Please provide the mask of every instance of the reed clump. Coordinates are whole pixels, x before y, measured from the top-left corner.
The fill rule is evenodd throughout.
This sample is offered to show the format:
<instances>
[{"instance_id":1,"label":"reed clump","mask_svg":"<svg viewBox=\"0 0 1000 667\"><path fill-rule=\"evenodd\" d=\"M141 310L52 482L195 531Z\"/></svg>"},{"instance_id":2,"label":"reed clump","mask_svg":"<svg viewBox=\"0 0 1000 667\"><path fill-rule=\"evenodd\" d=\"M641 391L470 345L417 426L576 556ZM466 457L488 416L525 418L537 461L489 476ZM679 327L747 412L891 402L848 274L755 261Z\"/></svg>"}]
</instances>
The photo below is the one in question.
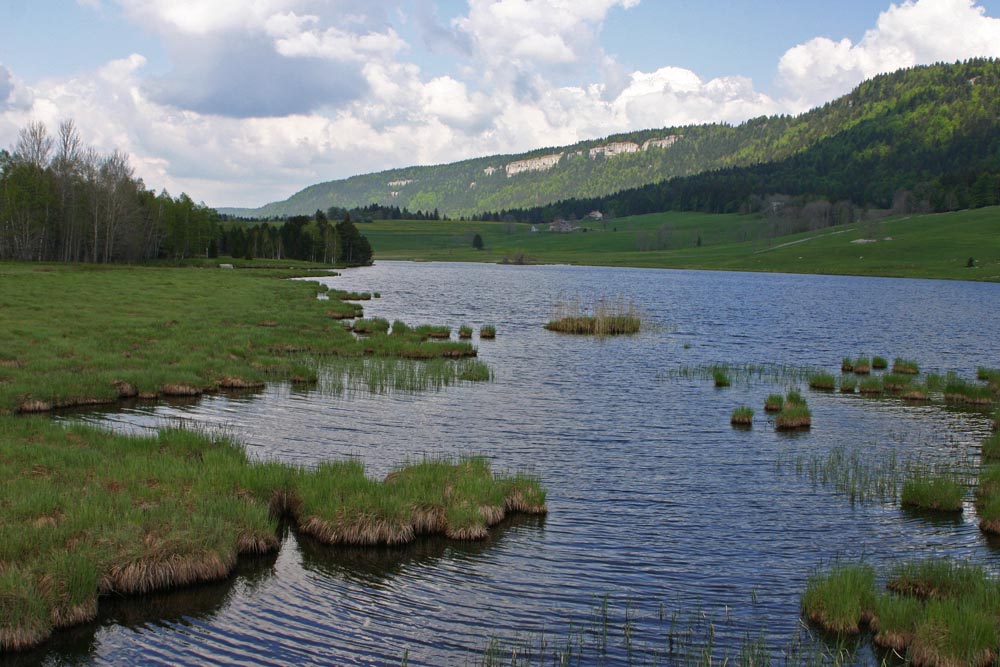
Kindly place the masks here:
<instances>
[{"instance_id":1,"label":"reed clump","mask_svg":"<svg viewBox=\"0 0 1000 667\"><path fill-rule=\"evenodd\" d=\"M372 319L359 319L354 322L350 329L355 333L365 335L376 333L382 333L387 334L390 328L390 324L388 320L383 318L374 318Z\"/></svg>"},{"instance_id":2,"label":"reed clump","mask_svg":"<svg viewBox=\"0 0 1000 667\"><path fill-rule=\"evenodd\" d=\"M852 362L852 372L858 375L866 375L870 374L872 369L871 360L867 357L859 357Z\"/></svg>"},{"instance_id":3,"label":"reed clump","mask_svg":"<svg viewBox=\"0 0 1000 667\"><path fill-rule=\"evenodd\" d=\"M1000 409L998 409L993 412L991 419L991 426L994 431L1000 430Z\"/></svg>"},{"instance_id":4,"label":"reed clump","mask_svg":"<svg viewBox=\"0 0 1000 667\"><path fill-rule=\"evenodd\" d=\"M985 464L981 469L975 495L975 504L980 521L979 526L981 531L988 534L1000 535L1000 464Z\"/></svg>"},{"instance_id":5,"label":"reed clump","mask_svg":"<svg viewBox=\"0 0 1000 667\"><path fill-rule=\"evenodd\" d=\"M969 382L953 376L949 376L943 390L945 400L954 403L962 403L970 405L988 405L993 401L994 397L993 392L990 387Z\"/></svg>"},{"instance_id":6,"label":"reed clump","mask_svg":"<svg viewBox=\"0 0 1000 667\"><path fill-rule=\"evenodd\" d=\"M641 317L634 303L619 296L613 298L603 297L591 306L585 306L578 300L563 302L557 305L554 318L543 327L548 330L562 333L605 336L637 333L641 327Z\"/></svg>"},{"instance_id":7,"label":"reed clump","mask_svg":"<svg viewBox=\"0 0 1000 667\"><path fill-rule=\"evenodd\" d=\"M471 339L473 335L473 330L471 326L465 325L461 325L458 331L458 335L459 339Z\"/></svg>"},{"instance_id":8,"label":"reed clump","mask_svg":"<svg viewBox=\"0 0 1000 667\"><path fill-rule=\"evenodd\" d=\"M963 501L965 493L964 487L953 476L927 473L913 473L904 480L901 493L901 504L905 507L909 507L928 511L952 513L961 513L963 509Z\"/></svg>"},{"instance_id":9,"label":"reed clump","mask_svg":"<svg viewBox=\"0 0 1000 667\"><path fill-rule=\"evenodd\" d=\"M905 400L910 401L926 401L930 400L930 394L928 386L922 383L911 383L904 387L900 392L900 397Z\"/></svg>"},{"instance_id":10,"label":"reed clump","mask_svg":"<svg viewBox=\"0 0 1000 667\"><path fill-rule=\"evenodd\" d=\"M840 377L839 384L839 389L840 393L851 394L855 394L858 386L858 379L854 376L845 374Z\"/></svg>"},{"instance_id":11,"label":"reed clump","mask_svg":"<svg viewBox=\"0 0 1000 667\"><path fill-rule=\"evenodd\" d=\"M428 460L398 469L384 482L371 480L358 461L327 462L311 470L278 463L249 461L243 448L229 440L178 430L163 430L153 438L119 435L84 426L63 427L49 420L0 417L0 482L6 490L0 528L0 652L30 648L60 629L94 619L99 595L148 593L228 577L240 555L273 552L279 547L278 520L291 520L298 530L329 544L400 544L431 533L464 540L485 538L489 528L511 513L545 514L545 493L537 479L526 475L496 476L485 459Z\"/></svg>"},{"instance_id":12,"label":"reed clump","mask_svg":"<svg viewBox=\"0 0 1000 667\"><path fill-rule=\"evenodd\" d=\"M765 399L764 408L765 412L773 413L781 411L784 407L785 397L781 394L771 394Z\"/></svg>"},{"instance_id":13,"label":"reed clump","mask_svg":"<svg viewBox=\"0 0 1000 667\"><path fill-rule=\"evenodd\" d=\"M494 325L483 325L480 329L480 339L487 339L491 340L496 338L496 329Z\"/></svg>"},{"instance_id":14,"label":"reed clump","mask_svg":"<svg viewBox=\"0 0 1000 667\"><path fill-rule=\"evenodd\" d=\"M785 395L783 407L774 420L776 429L784 431L793 430L803 430L811 428L811 413L804 398L798 390L791 390Z\"/></svg>"},{"instance_id":15,"label":"reed clump","mask_svg":"<svg viewBox=\"0 0 1000 667\"><path fill-rule=\"evenodd\" d=\"M712 372L714 386L718 388L723 388L731 386L731 380L728 374L724 368L715 368Z\"/></svg>"},{"instance_id":16,"label":"reed clump","mask_svg":"<svg viewBox=\"0 0 1000 667\"><path fill-rule=\"evenodd\" d=\"M836 386L836 381L833 375L825 372L816 372L808 378L808 384L810 388L815 390L832 391Z\"/></svg>"},{"instance_id":17,"label":"reed clump","mask_svg":"<svg viewBox=\"0 0 1000 667\"><path fill-rule=\"evenodd\" d=\"M996 463L1000 462L1000 433L995 433L983 441L981 448L981 458L984 463Z\"/></svg>"},{"instance_id":18,"label":"reed clump","mask_svg":"<svg viewBox=\"0 0 1000 667\"><path fill-rule=\"evenodd\" d=\"M871 358L871 366L873 370L884 370L888 368L888 362L885 358L881 356L876 355Z\"/></svg>"},{"instance_id":19,"label":"reed clump","mask_svg":"<svg viewBox=\"0 0 1000 667\"><path fill-rule=\"evenodd\" d=\"M734 409L731 416L731 424L735 426L752 426L754 414L753 409L747 406L741 406Z\"/></svg>"},{"instance_id":20,"label":"reed clump","mask_svg":"<svg viewBox=\"0 0 1000 667\"><path fill-rule=\"evenodd\" d=\"M839 635L858 635L864 625L872 619L876 599L875 572L870 566L837 563L827 573L817 573L810 577L802 597L802 612L808 619L828 632Z\"/></svg>"},{"instance_id":21,"label":"reed clump","mask_svg":"<svg viewBox=\"0 0 1000 667\"><path fill-rule=\"evenodd\" d=\"M843 357L841 365L841 373L848 373L853 372L854 364L854 360L849 357Z\"/></svg>"},{"instance_id":22,"label":"reed clump","mask_svg":"<svg viewBox=\"0 0 1000 667\"><path fill-rule=\"evenodd\" d=\"M920 373L919 365L916 361L898 357L893 361L892 373L897 374L912 375L916 375Z\"/></svg>"},{"instance_id":23,"label":"reed clump","mask_svg":"<svg viewBox=\"0 0 1000 667\"><path fill-rule=\"evenodd\" d=\"M877 396L882 394L884 390L883 381L881 377L866 377L861 380L858 385L858 390L860 394L871 396Z\"/></svg>"},{"instance_id":24,"label":"reed clump","mask_svg":"<svg viewBox=\"0 0 1000 667\"><path fill-rule=\"evenodd\" d=\"M902 374L894 372L885 374L881 377L884 390L889 393L895 394L899 394L905 391L913 382L913 375Z\"/></svg>"}]
</instances>

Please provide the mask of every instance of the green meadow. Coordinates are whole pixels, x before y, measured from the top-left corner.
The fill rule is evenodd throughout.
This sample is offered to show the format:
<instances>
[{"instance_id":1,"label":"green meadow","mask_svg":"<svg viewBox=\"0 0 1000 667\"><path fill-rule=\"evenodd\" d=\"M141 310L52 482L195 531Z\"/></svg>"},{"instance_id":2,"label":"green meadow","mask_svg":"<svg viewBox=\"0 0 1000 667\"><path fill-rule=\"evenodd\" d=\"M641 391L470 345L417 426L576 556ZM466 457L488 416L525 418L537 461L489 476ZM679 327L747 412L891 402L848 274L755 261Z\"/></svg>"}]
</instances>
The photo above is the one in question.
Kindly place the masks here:
<instances>
[{"instance_id":1,"label":"green meadow","mask_svg":"<svg viewBox=\"0 0 1000 667\"><path fill-rule=\"evenodd\" d=\"M582 230L564 234L547 232L547 226L516 223L439 221L378 221L358 227L374 247L376 258L427 261L462 261L548 263L690 269L804 273L1000 281L1000 208L993 207L952 213L894 217L874 223L857 223L784 236L774 236L772 221L755 216L671 212L607 220L577 222ZM475 250L471 243L475 233L483 237L484 250ZM876 243L851 243L871 237ZM651 245L665 249L640 250Z\"/></svg>"}]
</instances>

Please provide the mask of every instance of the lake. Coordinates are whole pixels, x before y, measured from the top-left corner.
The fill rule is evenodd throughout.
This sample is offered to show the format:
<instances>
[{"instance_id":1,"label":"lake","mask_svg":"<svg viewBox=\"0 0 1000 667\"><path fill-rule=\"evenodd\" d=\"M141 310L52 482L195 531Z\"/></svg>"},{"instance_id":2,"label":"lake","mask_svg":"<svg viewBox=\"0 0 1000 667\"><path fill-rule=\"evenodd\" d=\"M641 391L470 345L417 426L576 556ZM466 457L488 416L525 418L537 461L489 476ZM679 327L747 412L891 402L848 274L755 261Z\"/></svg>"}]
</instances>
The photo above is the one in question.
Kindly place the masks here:
<instances>
[{"instance_id":1,"label":"lake","mask_svg":"<svg viewBox=\"0 0 1000 667\"><path fill-rule=\"evenodd\" d=\"M868 354L916 359L924 371L957 371L971 380L978 366L1000 367L1000 285L984 283L582 267L381 262L323 280L337 289L380 292L383 298L364 303L366 315L453 326L495 324L496 341L473 341L496 374L495 382L462 384L422 393L327 392L276 385L256 394L64 416L131 430L176 422L227 430L246 443L251 455L308 465L330 458L360 457L375 477L425 456L486 455L497 471L531 470L548 489L548 517L508 521L481 544L425 539L401 549L329 549L289 535L277 556L242 563L238 575L224 583L146 598L104 601L98 622L60 635L37 652L0 660L0 664L387 664L432 665L475 664L491 637L557 645L575 637L592 643L605 620L613 627L605 664L626 664L629 650L677 650L670 627L712 636L719 654L737 649L748 632L780 650L800 632L799 597L810 574L836 558L864 558L880 568L905 558L946 554L1000 567L1000 545L981 535L969 495L963 519L933 519L901 511L894 501L855 502L799 470L843 447L874 465L893 456L939 462L974 461L990 428L983 412L808 391L794 369L813 366L838 374L841 357ZM592 300L602 295L630 298L644 314L643 331L633 336L602 339L561 335L542 330L560 299ZM810 432L779 434L761 410L765 396L793 385L802 387L814 415ZM712 363L768 365L765 373L718 390L702 369ZM731 428L729 413L743 403L757 410L752 431ZM877 660L863 642L853 659L862 665Z\"/></svg>"}]
</instances>

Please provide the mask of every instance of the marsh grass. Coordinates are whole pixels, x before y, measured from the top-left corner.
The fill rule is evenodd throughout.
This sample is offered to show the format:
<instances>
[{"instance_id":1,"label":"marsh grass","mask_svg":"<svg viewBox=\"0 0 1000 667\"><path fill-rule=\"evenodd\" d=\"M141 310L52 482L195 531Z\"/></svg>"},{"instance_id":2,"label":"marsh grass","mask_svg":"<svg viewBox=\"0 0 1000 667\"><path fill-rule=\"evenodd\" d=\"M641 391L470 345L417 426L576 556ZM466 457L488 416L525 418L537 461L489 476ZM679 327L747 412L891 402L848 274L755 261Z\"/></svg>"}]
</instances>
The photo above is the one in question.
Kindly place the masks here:
<instances>
[{"instance_id":1,"label":"marsh grass","mask_svg":"<svg viewBox=\"0 0 1000 667\"><path fill-rule=\"evenodd\" d=\"M363 318L355 321L351 327L352 331L357 334L366 335L376 333L382 333L387 334L390 328L390 324L388 320L383 318L363 319Z\"/></svg>"},{"instance_id":2,"label":"marsh grass","mask_svg":"<svg viewBox=\"0 0 1000 667\"><path fill-rule=\"evenodd\" d=\"M715 373L723 373L728 376L733 384L743 386L753 386L757 384L765 384L776 383L788 384L805 381L816 369L796 366L775 364L741 364L715 363L710 364L691 366L686 366L670 369L662 373L660 377L664 379L714 379Z\"/></svg>"},{"instance_id":3,"label":"marsh grass","mask_svg":"<svg viewBox=\"0 0 1000 667\"><path fill-rule=\"evenodd\" d=\"M913 382L913 375L902 374L894 372L881 375L882 384L886 392L894 394L899 394L904 392Z\"/></svg>"},{"instance_id":4,"label":"marsh grass","mask_svg":"<svg viewBox=\"0 0 1000 667\"><path fill-rule=\"evenodd\" d=\"M943 391L945 400L954 403L962 403L972 405L989 405L994 399L993 391L990 387L963 380L953 376L948 376Z\"/></svg>"},{"instance_id":5,"label":"marsh grass","mask_svg":"<svg viewBox=\"0 0 1000 667\"><path fill-rule=\"evenodd\" d=\"M779 470L789 467L801 476L808 477L814 485L826 487L844 495L853 503L884 502L895 501L906 472L914 465L909 461L902 461L893 451L883 457L873 458L860 448L841 447L834 448L825 455L817 454L804 455L796 454L778 462Z\"/></svg>"},{"instance_id":6,"label":"marsh grass","mask_svg":"<svg viewBox=\"0 0 1000 667\"><path fill-rule=\"evenodd\" d=\"M995 579L979 566L939 559L901 563L890 572L887 584L890 594L875 592L871 569L864 565L836 565L828 572L811 578L803 595L803 611L809 618L831 632L843 637L857 634L866 621L874 633L873 642L877 645L892 650L908 664L923 667L985 666L994 662L1000 636L996 617L1000 609L1000 590ZM851 623L860 612L857 624Z\"/></svg>"},{"instance_id":7,"label":"marsh grass","mask_svg":"<svg viewBox=\"0 0 1000 667\"><path fill-rule=\"evenodd\" d=\"M965 487L951 475L911 472L902 484L901 503L904 507L910 507L930 511L939 512L958 513L962 512L965 493Z\"/></svg>"},{"instance_id":8,"label":"marsh grass","mask_svg":"<svg viewBox=\"0 0 1000 667\"><path fill-rule=\"evenodd\" d=\"M561 333L605 336L637 333L641 327L642 318L636 305L631 301L620 295L616 297L602 297L594 304L586 306L578 299L560 302L556 307L553 318L544 326L545 329Z\"/></svg>"},{"instance_id":9,"label":"marsh grass","mask_svg":"<svg viewBox=\"0 0 1000 667\"><path fill-rule=\"evenodd\" d=\"M1000 535L1000 464L986 463L981 467L978 484L975 495L975 504L980 520L979 526L982 531L989 534Z\"/></svg>"},{"instance_id":10,"label":"marsh grass","mask_svg":"<svg viewBox=\"0 0 1000 667\"><path fill-rule=\"evenodd\" d=\"M871 362L871 366L873 370L885 370L888 366L888 361L884 357L876 355L872 357Z\"/></svg>"},{"instance_id":11,"label":"marsh grass","mask_svg":"<svg viewBox=\"0 0 1000 667\"><path fill-rule=\"evenodd\" d=\"M858 385L858 379L854 376L845 374L840 377L839 384L839 389L840 393L849 394L853 394L856 392Z\"/></svg>"},{"instance_id":12,"label":"marsh grass","mask_svg":"<svg viewBox=\"0 0 1000 667\"><path fill-rule=\"evenodd\" d=\"M775 419L775 426L777 430L787 431L790 430L803 430L811 428L811 412L805 404L791 404L786 401L786 406L777 415Z\"/></svg>"},{"instance_id":13,"label":"marsh grass","mask_svg":"<svg viewBox=\"0 0 1000 667\"><path fill-rule=\"evenodd\" d=\"M722 368L713 369L713 382L715 387L720 388L730 387L732 382L727 372Z\"/></svg>"},{"instance_id":14,"label":"marsh grass","mask_svg":"<svg viewBox=\"0 0 1000 667\"><path fill-rule=\"evenodd\" d=\"M496 329L494 325L483 325L480 329L480 339L486 339L491 340L496 338Z\"/></svg>"},{"instance_id":15,"label":"marsh grass","mask_svg":"<svg viewBox=\"0 0 1000 667\"><path fill-rule=\"evenodd\" d=\"M836 386L836 381L833 375L825 372L816 372L808 378L808 386L812 389L817 390L832 391Z\"/></svg>"},{"instance_id":16,"label":"marsh grass","mask_svg":"<svg viewBox=\"0 0 1000 667\"><path fill-rule=\"evenodd\" d=\"M1000 433L995 433L984 440L981 446L981 456L983 463L1000 463Z\"/></svg>"},{"instance_id":17,"label":"marsh grass","mask_svg":"<svg viewBox=\"0 0 1000 667\"><path fill-rule=\"evenodd\" d=\"M919 374L919 364L913 360L896 357L893 363L892 373L896 374L913 375Z\"/></svg>"},{"instance_id":18,"label":"marsh grass","mask_svg":"<svg viewBox=\"0 0 1000 667\"><path fill-rule=\"evenodd\" d=\"M737 426L751 426L753 422L754 413L753 409L747 406L741 406L734 409L731 416L731 424Z\"/></svg>"},{"instance_id":19,"label":"marsh grass","mask_svg":"<svg viewBox=\"0 0 1000 667\"><path fill-rule=\"evenodd\" d=\"M479 539L509 512L545 513L545 493L536 479L527 475L495 476L484 459L428 460L396 470L385 483L371 480L357 461L324 463L312 470L271 462L250 462L242 447L227 439L178 430L164 430L154 437L123 436L84 426L62 427L48 419L0 417L0 482L6 490L0 528L0 651L26 649L46 639L54 630L94 619L99 595L144 593L224 578L233 571L238 555L270 552L278 549L278 519L285 516L303 532L329 544L400 544L426 533L439 533L455 539Z\"/></svg>"},{"instance_id":20,"label":"marsh grass","mask_svg":"<svg viewBox=\"0 0 1000 667\"><path fill-rule=\"evenodd\" d=\"M0 340L4 340L4 362L0 369L0 412L29 412L111 403L126 398L154 399L166 395L198 395L209 390L251 388L278 381L308 382L316 379L316 365L329 358L374 356L429 359L474 356L476 351L466 342L433 343L404 336L371 335L360 341L327 313L342 306L354 317L355 305L336 300L317 301L315 282L283 279L308 273L262 269L252 271L187 268L19 264L2 264L4 292L4 316L0 321Z\"/></svg>"},{"instance_id":21,"label":"marsh grass","mask_svg":"<svg viewBox=\"0 0 1000 667\"><path fill-rule=\"evenodd\" d=\"M853 565L838 563L825 573L816 573L809 578L802 596L802 609L804 616L827 632L839 635L858 635L865 624L872 618L876 599L875 576L874 569L866 565Z\"/></svg>"},{"instance_id":22,"label":"marsh grass","mask_svg":"<svg viewBox=\"0 0 1000 667\"><path fill-rule=\"evenodd\" d=\"M461 325L459 328L458 335L459 339L471 339L473 335L473 330L471 326L465 325Z\"/></svg>"},{"instance_id":23,"label":"marsh grass","mask_svg":"<svg viewBox=\"0 0 1000 667\"><path fill-rule=\"evenodd\" d=\"M841 364L841 373L848 373L853 372L854 362L853 358L847 357L843 357Z\"/></svg>"},{"instance_id":24,"label":"marsh grass","mask_svg":"<svg viewBox=\"0 0 1000 667\"><path fill-rule=\"evenodd\" d=\"M1000 408L996 409L991 416L991 426L992 430L996 431L1000 431Z\"/></svg>"},{"instance_id":25,"label":"marsh grass","mask_svg":"<svg viewBox=\"0 0 1000 667\"><path fill-rule=\"evenodd\" d=\"M439 359L417 360L376 357L360 358L348 358L331 360L323 365L319 386L321 391L336 395L355 392L374 394L387 394L393 392L410 393L437 390L463 382L483 382L493 380L493 371L486 363L475 359Z\"/></svg>"},{"instance_id":26,"label":"marsh grass","mask_svg":"<svg viewBox=\"0 0 1000 667\"><path fill-rule=\"evenodd\" d=\"M883 379L880 377L865 377L860 380L858 386L858 390L860 394L870 396L878 396L882 394L884 390Z\"/></svg>"},{"instance_id":27,"label":"marsh grass","mask_svg":"<svg viewBox=\"0 0 1000 667\"><path fill-rule=\"evenodd\" d=\"M765 400L764 407L765 412L773 413L780 412L784 407L785 397L781 394L774 393L769 395Z\"/></svg>"},{"instance_id":28,"label":"marsh grass","mask_svg":"<svg viewBox=\"0 0 1000 667\"><path fill-rule=\"evenodd\" d=\"M871 360L867 357L862 356L855 359L852 364L852 372L858 375L866 375L870 374L872 369Z\"/></svg>"}]
</instances>

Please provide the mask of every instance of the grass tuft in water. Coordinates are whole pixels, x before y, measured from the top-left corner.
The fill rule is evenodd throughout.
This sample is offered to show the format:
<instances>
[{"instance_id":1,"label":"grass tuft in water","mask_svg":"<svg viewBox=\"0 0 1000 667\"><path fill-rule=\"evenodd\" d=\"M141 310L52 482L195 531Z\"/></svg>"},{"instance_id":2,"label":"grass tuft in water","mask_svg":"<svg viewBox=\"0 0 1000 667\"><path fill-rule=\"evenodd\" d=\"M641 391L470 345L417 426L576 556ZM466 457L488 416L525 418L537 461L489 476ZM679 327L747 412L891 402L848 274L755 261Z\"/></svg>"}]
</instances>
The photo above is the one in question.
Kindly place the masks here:
<instances>
[{"instance_id":1,"label":"grass tuft in water","mask_svg":"<svg viewBox=\"0 0 1000 667\"><path fill-rule=\"evenodd\" d=\"M854 364L854 360L849 357L843 357L841 365L841 373L849 373L853 371Z\"/></svg>"},{"instance_id":2,"label":"grass tuft in water","mask_svg":"<svg viewBox=\"0 0 1000 667\"><path fill-rule=\"evenodd\" d=\"M721 368L714 369L712 374L715 387L720 388L730 387L732 382L725 368L719 367Z\"/></svg>"},{"instance_id":3,"label":"grass tuft in water","mask_svg":"<svg viewBox=\"0 0 1000 667\"><path fill-rule=\"evenodd\" d=\"M943 391L946 402L961 403L972 405L989 405L994 399L993 391L990 387L963 380L950 374L947 379Z\"/></svg>"},{"instance_id":4,"label":"grass tuft in water","mask_svg":"<svg viewBox=\"0 0 1000 667\"><path fill-rule=\"evenodd\" d=\"M919 364L913 360L896 357L893 363L892 372L896 374L913 375L919 374Z\"/></svg>"},{"instance_id":5,"label":"grass tuft in water","mask_svg":"<svg viewBox=\"0 0 1000 667\"><path fill-rule=\"evenodd\" d=\"M840 377L839 384L839 392L847 394L853 394L856 392L858 385L858 379L854 376L845 374Z\"/></svg>"},{"instance_id":6,"label":"grass tuft in water","mask_svg":"<svg viewBox=\"0 0 1000 667\"><path fill-rule=\"evenodd\" d=\"M816 372L808 378L808 384L811 389L817 390L832 391L836 386L836 381L833 375L825 372Z\"/></svg>"},{"instance_id":7,"label":"grass tuft in water","mask_svg":"<svg viewBox=\"0 0 1000 667\"><path fill-rule=\"evenodd\" d=\"M983 463L1000 463L1000 431L985 439L982 444L981 449L981 455Z\"/></svg>"},{"instance_id":8,"label":"grass tuft in water","mask_svg":"<svg viewBox=\"0 0 1000 667\"><path fill-rule=\"evenodd\" d=\"M875 574L873 569L866 565L852 565L837 563L827 573L817 573L810 577L802 597L802 610L806 618L828 632L838 635L858 635L862 627L873 615L876 597Z\"/></svg>"},{"instance_id":9,"label":"grass tuft in water","mask_svg":"<svg viewBox=\"0 0 1000 667\"><path fill-rule=\"evenodd\" d=\"M871 362L869 358L864 356L854 359L852 366L852 372L859 375L867 375L871 373Z\"/></svg>"},{"instance_id":10,"label":"grass tuft in water","mask_svg":"<svg viewBox=\"0 0 1000 667\"><path fill-rule=\"evenodd\" d=\"M889 367L886 358L876 355L871 358L871 365L872 369L877 370L884 370Z\"/></svg>"},{"instance_id":11,"label":"grass tuft in water","mask_svg":"<svg viewBox=\"0 0 1000 667\"><path fill-rule=\"evenodd\" d=\"M904 507L908 507L937 512L960 513L963 509L963 501L965 493L965 487L952 476L944 474L918 473L914 472L907 476L902 485L901 498L901 503Z\"/></svg>"},{"instance_id":12,"label":"grass tuft in water","mask_svg":"<svg viewBox=\"0 0 1000 667\"><path fill-rule=\"evenodd\" d=\"M579 299L558 304L554 318L543 327L548 330L563 333L605 336L637 333L641 327L641 317L637 308L633 302L619 296L614 298L603 297L591 306L584 306Z\"/></svg>"},{"instance_id":13,"label":"grass tuft in water","mask_svg":"<svg viewBox=\"0 0 1000 667\"><path fill-rule=\"evenodd\" d=\"M471 339L473 335L473 330L471 326L465 325L461 325L459 328L458 335L459 339Z\"/></svg>"},{"instance_id":14,"label":"grass tuft in water","mask_svg":"<svg viewBox=\"0 0 1000 667\"><path fill-rule=\"evenodd\" d=\"M751 426L753 422L754 413L753 409L747 406L740 406L733 410L731 417L731 424L737 426Z\"/></svg>"},{"instance_id":15,"label":"grass tuft in water","mask_svg":"<svg viewBox=\"0 0 1000 667\"><path fill-rule=\"evenodd\" d=\"M764 410L771 413L780 412L784 407L785 397L781 394L774 393L769 395L765 400Z\"/></svg>"},{"instance_id":16,"label":"grass tuft in water","mask_svg":"<svg viewBox=\"0 0 1000 667\"><path fill-rule=\"evenodd\" d=\"M868 396L878 396L882 394L884 390L883 381L881 377L865 377L860 380L858 386L858 390L860 394Z\"/></svg>"},{"instance_id":17,"label":"grass tuft in water","mask_svg":"<svg viewBox=\"0 0 1000 667\"><path fill-rule=\"evenodd\" d=\"M480 329L480 339L496 339L496 330L495 326L491 325L483 325Z\"/></svg>"}]
</instances>

